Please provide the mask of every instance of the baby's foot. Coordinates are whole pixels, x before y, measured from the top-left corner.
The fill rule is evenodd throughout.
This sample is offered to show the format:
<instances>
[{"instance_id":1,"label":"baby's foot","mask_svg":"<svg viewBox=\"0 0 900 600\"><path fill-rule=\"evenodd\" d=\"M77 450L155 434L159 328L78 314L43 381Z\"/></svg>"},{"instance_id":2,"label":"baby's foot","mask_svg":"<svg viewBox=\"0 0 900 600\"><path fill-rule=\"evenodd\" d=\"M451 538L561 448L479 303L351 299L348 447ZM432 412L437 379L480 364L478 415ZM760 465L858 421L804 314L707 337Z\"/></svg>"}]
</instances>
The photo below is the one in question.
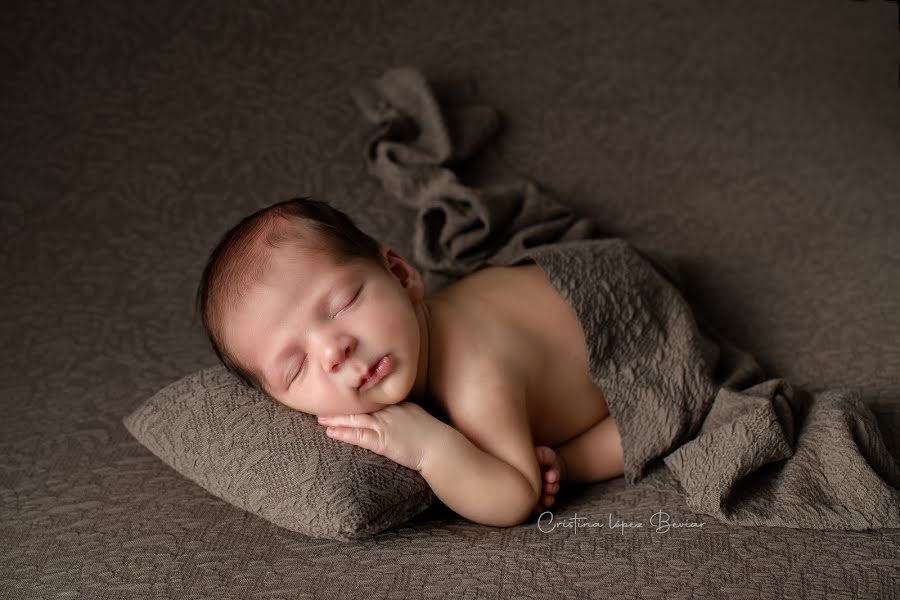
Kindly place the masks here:
<instances>
[{"instance_id":1,"label":"baby's foot","mask_svg":"<svg viewBox=\"0 0 900 600\"><path fill-rule=\"evenodd\" d=\"M533 509L535 513L541 513L554 504L556 495L567 478L565 462L557 452L548 446L536 446L535 451L538 462L541 469L543 490L537 504Z\"/></svg>"}]
</instances>

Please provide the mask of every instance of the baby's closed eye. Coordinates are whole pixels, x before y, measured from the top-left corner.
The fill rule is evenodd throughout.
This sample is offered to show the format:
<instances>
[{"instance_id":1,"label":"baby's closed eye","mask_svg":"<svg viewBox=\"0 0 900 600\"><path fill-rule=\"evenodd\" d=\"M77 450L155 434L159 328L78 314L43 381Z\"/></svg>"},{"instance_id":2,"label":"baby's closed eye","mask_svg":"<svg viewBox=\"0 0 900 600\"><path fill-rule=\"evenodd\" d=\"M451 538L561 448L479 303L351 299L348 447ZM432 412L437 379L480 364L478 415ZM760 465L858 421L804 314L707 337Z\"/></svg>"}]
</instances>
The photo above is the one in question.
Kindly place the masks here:
<instances>
[{"instance_id":1,"label":"baby's closed eye","mask_svg":"<svg viewBox=\"0 0 900 600\"><path fill-rule=\"evenodd\" d=\"M360 296L362 291L363 286L360 286L353 295L353 296L339 304L341 306L332 318L336 317L345 310L355 303Z\"/></svg>"}]
</instances>

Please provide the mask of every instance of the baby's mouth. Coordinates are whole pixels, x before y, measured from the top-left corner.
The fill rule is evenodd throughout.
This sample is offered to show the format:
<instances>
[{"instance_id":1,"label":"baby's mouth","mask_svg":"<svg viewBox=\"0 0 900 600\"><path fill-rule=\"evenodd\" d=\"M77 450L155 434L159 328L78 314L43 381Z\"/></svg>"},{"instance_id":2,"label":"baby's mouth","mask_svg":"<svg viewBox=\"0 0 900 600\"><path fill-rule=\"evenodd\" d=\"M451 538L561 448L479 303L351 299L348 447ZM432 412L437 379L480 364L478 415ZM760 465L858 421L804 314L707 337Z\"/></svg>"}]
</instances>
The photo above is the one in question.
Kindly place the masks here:
<instances>
[{"instance_id":1,"label":"baby's mouth","mask_svg":"<svg viewBox=\"0 0 900 600\"><path fill-rule=\"evenodd\" d=\"M393 371L393 361L390 355L385 355L373 364L369 369L368 373L360 379L360 382L358 387L359 391L363 391L375 385Z\"/></svg>"}]
</instances>

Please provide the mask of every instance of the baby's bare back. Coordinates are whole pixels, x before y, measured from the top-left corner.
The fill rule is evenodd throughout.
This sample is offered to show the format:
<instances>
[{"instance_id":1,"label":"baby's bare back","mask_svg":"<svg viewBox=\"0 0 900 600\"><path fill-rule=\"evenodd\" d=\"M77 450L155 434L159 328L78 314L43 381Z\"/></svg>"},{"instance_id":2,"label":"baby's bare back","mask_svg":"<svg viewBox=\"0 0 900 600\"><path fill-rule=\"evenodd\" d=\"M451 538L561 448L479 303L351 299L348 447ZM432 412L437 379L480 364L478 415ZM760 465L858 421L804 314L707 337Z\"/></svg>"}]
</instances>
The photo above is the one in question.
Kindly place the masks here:
<instances>
[{"instance_id":1,"label":"baby's bare back","mask_svg":"<svg viewBox=\"0 0 900 600\"><path fill-rule=\"evenodd\" d=\"M573 309L560 297L538 265L527 263L511 267L491 267L483 269L446 288L437 294L459 317L460 328L456 333L456 351L446 358L459 362L457 373L476 372L475 363L513 366L495 374L499 377L524 376L526 381L526 405L534 444L555 446L584 432L609 413L602 391L590 380L585 337ZM452 420L453 406L444 405L445 411ZM445 402L450 405L453 401L449 398Z\"/></svg>"}]
</instances>

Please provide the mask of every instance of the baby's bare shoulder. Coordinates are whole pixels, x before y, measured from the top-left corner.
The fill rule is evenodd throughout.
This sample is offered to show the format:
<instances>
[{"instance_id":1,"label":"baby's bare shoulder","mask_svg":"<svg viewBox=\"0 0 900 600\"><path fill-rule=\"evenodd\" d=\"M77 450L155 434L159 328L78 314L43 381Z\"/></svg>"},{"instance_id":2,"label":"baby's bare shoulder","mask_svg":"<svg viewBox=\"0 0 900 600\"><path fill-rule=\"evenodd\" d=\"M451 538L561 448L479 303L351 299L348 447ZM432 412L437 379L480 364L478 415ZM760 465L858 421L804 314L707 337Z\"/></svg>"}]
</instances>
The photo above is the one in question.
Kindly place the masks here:
<instances>
[{"instance_id":1,"label":"baby's bare shoulder","mask_svg":"<svg viewBox=\"0 0 900 600\"><path fill-rule=\"evenodd\" d=\"M525 399L525 381L517 366L494 355L468 364L466 369L460 372L460 376L447 399L447 415L455 426L461 430L488 425L484 419L508 418L513 413L527 414Z\"/></svg>"}]
</instances>

